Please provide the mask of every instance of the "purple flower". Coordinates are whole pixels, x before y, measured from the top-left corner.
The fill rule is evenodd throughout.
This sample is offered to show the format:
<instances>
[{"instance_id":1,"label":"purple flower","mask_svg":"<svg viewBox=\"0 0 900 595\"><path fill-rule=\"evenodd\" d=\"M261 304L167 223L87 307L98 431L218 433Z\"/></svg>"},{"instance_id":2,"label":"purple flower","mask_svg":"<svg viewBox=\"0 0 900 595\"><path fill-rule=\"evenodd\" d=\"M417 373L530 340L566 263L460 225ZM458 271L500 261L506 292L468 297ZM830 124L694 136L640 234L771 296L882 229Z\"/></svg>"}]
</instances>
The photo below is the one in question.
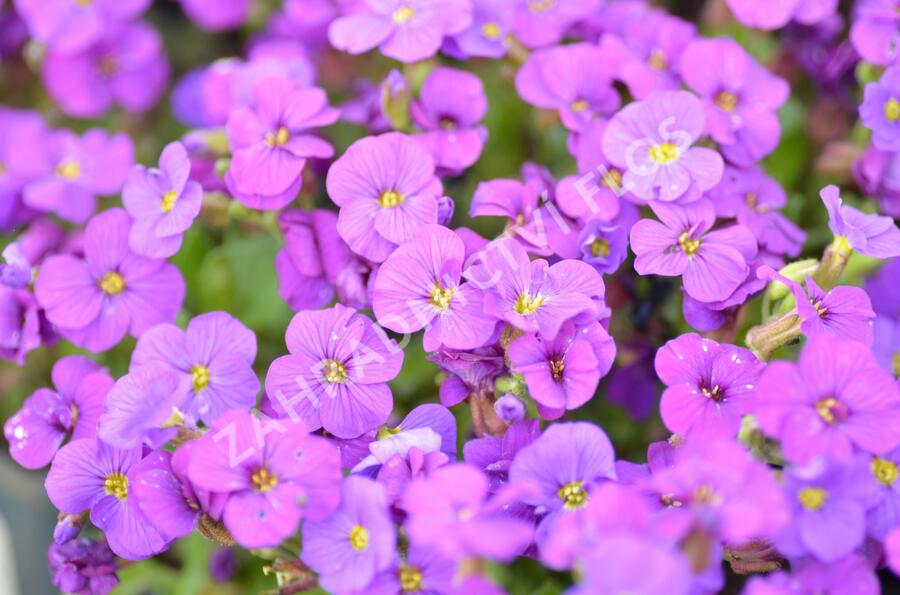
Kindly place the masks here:
<instances>
[{"instance_id":1,"label":"purple flower","mask_svg":"<svg viewBox=\"0 0 900 595\"><path fill-rule=\"evenodd\" d=\"M118 380L107 396L103 414L100 419L98 432L99 438L108 444L117 448L135 448L146 442L150 447L162 447L174 434L173 426L181 425L183 418L180 412L179 377L165 365L153 364L137 368Z\"/></svg>"},{"instance_id":2,"label":"purple flower","mask_svg":"<svg viewBox=\"0 0 900 595\"><path fill-rule=\"evenodd\" d=\"M624 172L622 186L637 197L646 200L672 201L680 199L682 203L695 200L721 180L724 164L721 156L712 149L692 146L704 130L704 111L701 102L692 94L682 91L654 93L644 100L630 104L617 113L608 124L603 137L603 150L612 164Z\"/></svg>"},{"instance_id":3,"label":"purple flower","mask_svg":"<svg viewBox=\"0 0 900 595\"><path fill-rule=\"evenodd\" d=\"M519 451L535 441L540 435L540 425L538 420L524 420L511 424L501 438L489 435L466 442L463 451L465 462L476 466L484 471L490 479L491 489L495 491L508 482L510 466Z\"/></svg>"},{"instance_id":4,"label":"purple flower","mask_svg":"<svg viewBox=\"0 0 900 595\"><path fill-rule=\"evenodd\" d=\"M789 21L793 20L806 25L812 25L824 20L833 14L837 8L838 0L727 0L728 5L738 20L745 25L765 30L772 30L784 27Z\"/></svg>"},{"instance_id":5,"label":"purple flower","mask_svg":"<svg viewBox=\"0 0 900 595\"><path fill-rule=\"evenodd\" d=\"M832 592L850 595L878 595L882 592L879 579L866 559L860 555L852 554L833 562L826 563L810 560L806 562L791 575L783 571L768 574L764 577L756 576L747 583L744 595L780 595L802 593Z\"/></svg>"},{"instance_id":6,"label":"purple flower","mask_svg":"<svg viewBox=\"0 0 900 595\"><path fill-rule=\"evenodd\" d=\"M850 38L854 47L864 60L883 66L889 65L896 56L895 48L900 17L896 10L895 0L861 0L854 5L854 20L850 32Z\"/></svg>"},{"instance_id":7,"label":"purple flower","mask_svg":"<svg viewBox=\"0 0 900 595\"><path fill-rule=\"evenodd\" d=\"M598 540L585 554L582 560L584 571L583 581L565 593L572 595L617 595L623 593L665 593L671 595L691 593L691 570L684 556L671 546L635 533L614 535Z\"/></svg>"},{"instance_id":8,"label":"purple flower","mask_svg":"<svg viewBox=\"0 0 900 595\"><path fill-rule=\"evenodd\" d=\"M682 53L679 65L679 70L685 82L702 97L705 110L706 130L722 147L723 153L729 161L738 165L750 166L773 151L780 137L780 125L775 112L787 101L790 89L785 81L772 75L755 61L740 45L729 39L707 39L693 41Z\"/></svg>"},{"instance_id":9,"label":"purple flower","mask_svg":"<svg viewBox=\"0 0 900 595\"><path fill-rule=\"evenodd\" d=\"M295 311L317 309L330 303L336 294L341 303L350 307L363 308L369 307L368 282L370 267L366 261L354 254L337 232L337 214L321 208L310 212L288 208L279 215L279 223L285 239L285 247L276 255L275 266L279 281L279 293Z\"/></svg>"},{"instance_id":10,"label":"purple flower","mask_svg":"<svg viewBox=\"0 0 900 595\"><path fill-rule=\"evenodd\" d=\"M205 0L180 0L181 5L186 14L192 21L205 30L214 31L221 31L239 28L247 19L251 6L250 0L219 0L215 1Z\"/></svg>"},{"instance_id":11,"label":"purple flower","mask_svg":"<svg viewBox=\"0 0 900 595\"><path fill-rule=\"evenodd\" d=\"M376 575L391 565L396 556L396 532L389 514L387 498L381 485L363 477L351 476L343 481L341 505L332 515L321 521L306 521L303 526L303 549L301 555L302 561L319 574L321 587L334 592L345 592L364 589Z\"/></svg>"},{"instance_id":12,"label":"purple flower","mask_svg":"<svg viewBox=\"0 0 900 595\"><path fill-rule=\"evenodd\" d=\"M260 384L252 367L257 352L256 337L251 330L226 312L210 312L193 318L184 331L172 324L160 324L153 327L141 336L132 355L132 370L148 365L161 365L175 373L178 381L174 391L173 404L180 412L194 420L201 420L209 425L226 412L234 409L247 410L255 405Z\"/></svg>"},{"instance_id":13,"label":"purple flower","mask_svg":"<svg viewBox=\"0 0 900 595\"><path fill-rule=\"evenodd\" d=\"M711 435L733 437L737 435L742 416L752 410L751 400L756 383L766 365L746 349L705 339L691 332L669 341L657 352L655 362L656 372L667 387L662 396L660 409L663 421L669 430L679 435L704 436Z\"/></svg>"},{"instance_id":14,"label":"purple flower","mask_svg":"<svg viewBox=\"0 0 900 595\"><path fill-rule=\"evenodd\" d=\"M160 167L148 169L141 165L136 166L126 181L122 191L122 201L126 210L134 220L129 237L129 245L134 252L153 258L166 258L176 253L181 246L183 234L191 225L199 213L203 196L203 189L198 182L188 180L191 166L185 146L178 141L166 146L160 157Z\"/></svg>"},{"instance_id":15,"label":"purple flower","mask_svg":"<svg viewBox=\"0 0 900 595\"><path fill-rule=\"evenodd\" d=\"M523 492L518 486L510 485L494 496L490 497L487 477L475 467L467 464L455 464L440 468L426 478L417 479L408 487L400 506L408 515L404 526L412 542L441 556L457 560L473 555L499 561L509 561L523 552L532 539L533 529L531 524L509 514L505 508Z\"/></svg>"},{"instance_id":16,"label":"purple flower","mask_svg":"<svg viewBox=\"0 0 900 595\"><path fill-rule=\"evenodd\" d=\"M579 245L582 255L582 260L592 266L600 273L612 274L618 269L627 257L628 233L625 227L617 222L608 222L598 218L588 220L579 236Z\"/></svg>"},{"instance_id":17,"label":"purple flower","mask_svg":"<svg viewBox=\"0 0 900 595\"><path fill-rule=\"evenodd\" d=\"M328 105L325 93L317 87L304 88L289 79L278 77L265 79L253 87L253 99L250 106L239 108L230 113L227 124L228 139L234 154L225 179L231 194L240 202L250 208L269 210L281 208L293 200L302 186L302 171L307 159L312 157L327 158L334 154L330 144L308 133L310 129L332 124L338 119L338 111Z\"/></svg>"},{"instance_id":18,"label":"purple flower","mask_svg":"<svg viewBox=\"0 0 900 595\"><path fill-rule=\"evenodd\" d=\"M338 232L354 252L374 262L383 262L398 245L411 239L424 225L438 222L438 198L443 192L442 184L435 174L435 164L428 151L420 142L400 133L388 133L380 136L364 138L352 144L347 150L330 168L326 182L328 194L339 207Z\"/></svg>"},{"instance_id":19,"label":"purple flower","mask_svg":"<svg viewBox=\"0 0 900 595\"><path fill-rule=\"evenodd\" d=\"M469 582L465 581L461 584L456 581L457 562L440 556L429 548L420 547L415 543L411 543L405 555L405 559L401 560L397 557L388 569L375 576L372 582L363 590L356 592L360 595L364 593L388 595L405 592L430 593L454 593L461 589L467 589ZM496 591L476 588L465 591L481 595L497 595Z\"/></svg>"},{"instance_id":20,"label":"purple flower","mask_svg":"<svg viewBox=\"0 0 900 595\"><path fill-rule=\"evenodd\" d=\"M464 30L445 41L444 52L461 58L474 57L500 58L504 56L507 50L505 40L510 31L512 23L514 8L513 4L507 0L472 0L473 8L473 16L471 24Z\"/></svg>"},{"instance_id":21,"label":"purple flower","mask_svg":"<svg viewBox=\"0 0 900 595\"><path fill-rule=\"evenodd\" d=\"M530 394L541 407L550 411L551 415L580 407L594 396L599 380L609 371L615 358L616 350L614 341L597 321L578 327L572 322L565 323L556 337L551 339L530 333L515 340L508 348L508 354L512 369L524 376Z\"/></svg>"},{"instance_id":22,"label":"purple flower","mask_svg":"<svg viewBox=\"0 0 900 595\"><path fill-rule=\"evenodd\" d=\"M221 416L210 430L194 447L188 467L188 477L194 485L205 490L229 494L222 516L225 526L239 544L247 548L274 547L295 533L301 518L321 520L329 516L337 507L340 497L341 468L339 452L323 438L307 434L303 426L289 420L261 420L248 413L233 411Z\"/></svg>"},{"instance_id":23,"label":"purple flower","mask_svg":"<svg viewBox=\"0 0 900 595\"><path fill-rule=\"evenodd\" d=\"M843 205L838 187L830 184L819 192L829 214L829 227L836 237L844 239L850 248L862 254L875 258L889 258L900 256L900 231L892 218L873 214L866 214L852 207Z\"/></svg>"},{"instance_id":24,"label":"purple flower","mask_svg":"<svg viewBox=\"0 0 900 595\"><path fill-rule=\"evenodd\" d=\"M62 53L72 53L86 48L99 39L109 27L139 17L147 8L153 0L97 0L89 2L73 2L69 0L15 0L16 8L27 24L33 37L39 41Z\"/></svg>"},{"instance_id":25,"label":"purple flower","mask_svg":"<svg viewBox=\"0 0 900 595\"><path fill-rule=\"evenodd\" d=\"M587 422L554 423L546 429L540 437L517 453L509 469L509 478L512 483L529 481L537 485L537 489L523 498L523 502L534 507L536 514L545 516L544 523L552 523L562 514L581 510L591 499L590 493L597 484L608 479L615 479L615 457L612 444L603 429Z\"/></svg>"},{"instance_id":26,"label":"purple flower","mask_svg":"<svg viewBox=\"0 0 900 595\"><path fill-rule=\"evenodd\" d=\"M868 510L867 515L868 534L879 540L884 540L894 528L900 526L900 484L897 480L900 476L900 449L895 449L889 453L879 456L874 456L869 459L869 481L875 485L875 505Z\"/></svg>"},{"instance_id":27,"label":"purple flower","mask_svg":"<svg viewBox=\"0 0 900 595\"><path fill-rule=\"evenodd\" d=\"M519 329L528 332L538 332L546 339L554 338L565 321L580 314L596 317L600 310L595 299L602 304L605 288L601 277L593 268L583 262L575 260L563 260L551 266L543 259L530 261L524 248L513 239L505 238L494 241L480 253L479 262L466 270L465 277L477 287L485 288L485 312L508 322Z\"/></svg>"},{"instance_id":28,"label":"purple flower","mask_svg":"<svg viewBox=\"0 0 900 595\"><path fill-rule=\"evenodd\" d=\"M384 327L400 333L413 333L425 327L424 345L425 351L434 351L443 346L452 349L471 349L483 346L494 335L495 320L484 314L483 293L471 283L461 283L462 268L465 257L463 242L453 231L438 225L425 225L413 239L395 250L378 270L373 289L373 307L376 318Z\"/></svg>"},{"instance_id":29,"label":"purple flower","mask_svg":"<svg viewBox=\"0 0 900 595\"><path fill-rule=\"evenodd\" d=\"M25 204L37 210L55 213L66 220L82 224L96 211L97 195L111 195L120 190L133 163L133 147L130 138L123 133L110 136L103 130L91 129L80 138L68 130L54 132L38 146L23 146L23 158L30 158L32 162L41 164L42 172L25 187L23 195Z\"/></svg>"},{"instance_id":30,"label":"purple flower","mask_svg":"<svg viewBox=\"0 0 900 595\"><path fill-rule=\"evenodd\" d=\"M790 461L802 464L824 455L844 459L849 458L855 449L877 454L889 453L900 441L900 389L891 374L880 368L870 351L862 344L823 333L811 337L801 354L797 364L781 361L770 363L756 386L756 412L761 429L780 440L784 456Z\"/></svg>"},{"instance_id":31,"label":"purple flower","mask_svg":"<svg viewBox=\"0 0 900 595\"><path fill-rule=\"evenodd\" d=\"M10 455L20 465L32 469L40 468L50 463L63 441L70 436L72 440L96 437L98 423L106 395L113 386L113 381L99 365L83 356L74 355L61 358L53 365L52 378L56 390L40 388L24 401L21 409L7 420L4 426L4 436L9 443Z\"/></svg>"},{"instance_id":32,"label":"purple flower","mask_svg":"<svg viewBox=\"0 0 900 595\"><path fill-rule=\"evenodd\" d=\"M49 570L53 584L62 592L78 595L107 595L118 585L119 580L117 576L118 562L105 541L94 541L87 537L80 537L63 544L51 544L48 553Z\"/></svg>"},{"instance_id":33,"label":"purple flower","mask_svg":"<svg viewBox=\"0 0 900 595\"><path fill-rule=\"evenodd\" d=\"M339 304L328 310L301 312L295 315L288 328L285 337L289 354L278 358L271 364L266 379L266 390L277 412L298 416L309 430L322 428L340 438L354 438L383 424L392 410L393 397L387 383L397 375L403 363L403 352L387 335L368 318L352 309Z\"/></svg>"},{"instance_id":34,"label":"purple flower","mask_svg":"<svg viewBox=\"0 0 900 595\"><path fill-rule=\"evenodd\" d=\"M174 320L181 306L185 290L184 282L177 268L164 262L135 255L127 246L131 222L123 209L114 208L97 215L88 223L84 236L84 261L66 253L49 257L41 268L35 283L35 294L50 321L59 327L62 334L77 345L96 352L105 350L117 344L127 332L137 338L153 325Z\"/></svg>"},{"instance_id":35,"label":"purple flower","mask_svg":"<svg viewBox=\"0 0 900 595\"><path fill-rule=\"evenodd\" d=\"M867 470L863 461L852 460L844 465L837 465L832 462L820 461L809 466L789 469L785 475L784 489L792 511L793 522L789 523L774 542L779 551L791 557L796 557L810 553L822 562L833 563L854 551L864 541L866 522L865 512L875 496L872 484L866 478Z\"/></svg>"},{"instance_id":36,"label":"purple flower","mask_svg":"<svg viewBox=\"0 0 900 595\"><path fill-rule=\"evenodd\" d=\"M105 533L111 549L117 555L130 560L142 559L158 553L167 547L168 541L148 520L141 510L133 491L133 474L153 459L141 460L141 447L123 450L114 448L94 439L80 439L72 442L60 449L53 461L45 482L47 493L52 503L63 513L77 514L89 509L91 522Z\"/></svg>"},{"instance_id":37,"label":"purple flower","mask_svg":"<svg viewBox=\"0 0 900 595\"><path fill-rule=\"evenodd\" d=\"M713 202L717 216L723 218L735 218L739 224L748 228L758 240L760 246L773 253L795 257L799 254L806 238L806 233L777 210L787 205L787 197L784 190L778 182L767 176L761 168L737 169L729 166L725 168L722 181L706 195Z\"/></svg>"},{"instance_id":38,"label":"purple flower","mask_svg":"<svg viewBox=\"0 0 900 595\"><path fill-rule=\"evenodd\" d=\"M165 90L169 79L170 69L164 51L162 38L156 30L140 21L108 28L99 41L82 51L72 54L52 50L43 61L42 78L49 94L67 115L82 118L95 118L105 114L115 103L131 113L142 113L154 107Z\"/></svg>"},{"instance_id":39,"label":"purple flower","mask_svg":"<svg viewBox=\"0 0 900 595\"><path fill-rule=\"evenodd\" d=\"M516 8L513 31L520 40L527 46L533 48L547 46L559 41L565 32L578 21L587 17L597 6L597 0L515 0L514 4Z\"/></svg>"},{"instance_id":40,"label":"purple flower","mask_svg":"<svg viewBox=\"0 0 900 595\"><path fill-rule=\"evenodd\" d=\"M613 73L601 67L606 63L600 47L587 43L579 43L540 50L531 55L516 75L516 88L519 94L526 102L541 108L558 110L563 124L572 131L583 131L592 119L611 114L619 107L620 99L618 92L613 86Z\"/></svg>"},{"instance_id":41,"label":"purple flower","mask_svg":"<svg viewBox=\"0 0 900 595\"><path fill-rule=\"evenodd\" d=\"M459 173L474 164L480 155L487 137L487 128L478 124L487 112L488 106L481 80L476 76L465 71L446 67L438 67L431 72L425 80L420 91L419 101L412 104L411 113L415 124L426 132L414 136L430 151L437 167L449 173Z\"/></svg>"},{"instance_id":42,"label":"purple flower","mask_svg":"<svg viewBox=\"0 0 900 595\"><path fill-rule=\"evenodd\" d=\"M329 29L329 40L335 48L353 54L360 54L378 47L384 55L402 62L416 62L433 56L439 49L445 36L452 36L465 30L472 21L472 0L366 0L358 3L358 9L333 21Z\"/></svg>"},{"instance_id":43,"label":"purple flower","mask_svg":"<svg viewBox=\"0 0 900 595\"><path fill-rule=\"evenodd\" d=\"M859 107L859 112L865 126L873 131L873 143L878 149L886 151L895 151L900 149L900 107L900 68L893 67L886 70L879 81L867 84L865 88L865 98L863 104Z\"/></svg>"},{"instance_id":44,"label":"purple flower","mask_svg":"<svg viewBox=\"0 0 900 595\"><path fill-rule=\"evenodd\" d=\"M709 232L715 221L714 207L710 201L704 199L684 206L653 202L650 207L662 222L646 219L638 221L631 230L630 242L636 256L635 269L640 275L657 274L667 276L682 275L685 291L692 297L704 303L727 299L747 277L749 270L748 262L757 255L757 242L752 232L740 224Z\"/></svg>"},{"instance_id":45,"label":"purple flower","mask_svg":"<svg viewBox=\"0 0 900 595\"><path fill-rule=\"evenodd\" d=\"M428 356L430 360L436 363L448 376L441 384L439 394L441 402L444 406L450 407L464 401L472 394L485 395L493 392L494 380L504 372L505 367L503 350L497 346L493 346L467 351L441 350Z\"/></svg>"}]
</instances>

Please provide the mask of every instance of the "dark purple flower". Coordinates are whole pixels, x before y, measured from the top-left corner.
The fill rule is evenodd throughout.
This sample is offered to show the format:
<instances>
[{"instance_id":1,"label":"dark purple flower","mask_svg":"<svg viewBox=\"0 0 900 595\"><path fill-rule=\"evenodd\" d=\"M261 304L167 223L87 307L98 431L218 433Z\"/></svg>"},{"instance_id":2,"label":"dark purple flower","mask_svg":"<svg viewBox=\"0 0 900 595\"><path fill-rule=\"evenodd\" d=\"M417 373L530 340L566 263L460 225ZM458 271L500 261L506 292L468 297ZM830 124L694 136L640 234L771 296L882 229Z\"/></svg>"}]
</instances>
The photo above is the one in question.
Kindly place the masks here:
<instances>
[{"instance_id":1,"label":"dark purple flower","mask_svg":"<svg viewBox=\"0 0 900 595\"><path fill-rule=\"evenodd\" d=\"M519 451L533 442L540 436L540 425L538 420L525 420L512 423L501 438L489 435L466 442L463 451L465 462L476 466L484 471L491 480L491 489L495 491L508 482L510 466Z\"/></svg>"},{"instance_id":2,"label":"dark purple flower","mask_svg":"<svg viewBox=\"0 0 900 595\"><path fill-rule=\"evenodd\" d=\"M119 580L116 574L119 565L114 554L105 541L96 541L86 537L81 537L61 545L51 544L48 553L49 570L53 584L62 592L78 595L107 595L118 585Z\"/></svg>"}]
</instances>

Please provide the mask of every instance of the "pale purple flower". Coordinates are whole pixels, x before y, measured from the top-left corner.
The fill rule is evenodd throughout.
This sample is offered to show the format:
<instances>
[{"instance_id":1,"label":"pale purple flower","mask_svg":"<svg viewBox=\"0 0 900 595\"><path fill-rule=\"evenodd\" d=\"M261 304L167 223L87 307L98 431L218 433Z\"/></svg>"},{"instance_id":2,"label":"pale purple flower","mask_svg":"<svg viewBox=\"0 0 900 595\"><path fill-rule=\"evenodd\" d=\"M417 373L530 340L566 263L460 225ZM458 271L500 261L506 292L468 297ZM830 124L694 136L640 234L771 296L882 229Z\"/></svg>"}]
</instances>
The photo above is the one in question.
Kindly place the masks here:
<instances>
[{"instance_id":1,"label":"pale purple flower","mask_svg":"<svg viewBox=\"0 0 900 595\"><path fill-rule=\"evenodd\" d=\"M251 6L251 0L180 0L181 5L186 14L192 21L205 30L214 31L221 31L239 28L246 20L249 14Z\"/></svg>"},{"instance_id":2,"label":"pale purple flower","mask_svg":"<svg viewBox=\"0 0 900 595\"><path fill-rule=\"evenodd\" d=\"M727 0L728 5L738 20L745 25L765 30L770 30L782 28L793 20L805 25L812 25L822 21L833 14L837 8L838 0Z\"/></svg>"},{"instance_id":3,"label":"pale purple flower","mask_svg":"<svg viewBox=\"0 0 900 595\"><path fill-rule=\"evenodd\" d=\"M515 12L513 24L513 31L520 40L527 46L532 48L548 46L559 41L569 28L588 16L599 4L598 0L514 0Z\"/></svg>"},{"instance_id":4,"label":"pale purple flower","mask_svg":"<svg viewBox=\"0 0 900 595\"><path fill-rule=\"evenodd\" d=\"M850 38L854 47L863 59L878 65L887 66L895 59L900 19L894 0L861 0L854 5L854 19L850 32Z\"/></svg>"},{"instance_id":5,"label":"pale purple flower","mask_svg":"<svg viewBox=\"0 0 900 595\"><path fill-rule=\"evenodd\" d=\"M86 48L101 38L106 30L119 23L123 23L140 16L152 2L152 0L96 0L88 2L74 2L70 0L15 0L16 9L28 25L32 36L39 41L62 53L72 53Z\"/></svg>"},{"instance_id":6,"label":"pale purple flower","mask_svg":"<svg viewBox=\"0 0 900 595\"><path fill-rule=\"evenodd\" d=\"M833 562L824 563L813 560L806 561L791 574L781 571L762 576L755 576L748 583L744 591L745 595L790 595L802 593L815 593L828 592L837 595L878 595L882 592L880 580L864 556L856 554L851 554Z\"/></svg>"},{"instance_id":7,"label":"pale purple flower","mask_svg":"<svg viewBox=\"0 0 900 595\"><path fill-rule=\"evenodd\" d=\"M471 394L486 395L492 393L494 386L494 380L505 371L504 350L495 344L481 349L461 351L455 350L440 350L433 354L429 355L429 359L437 364L448 375L440 385L439 395L442 405L449 407L457 404L468 398Z\"/></svg>"},{"instance_id":8,"label":"pale purple flower","mask_svg":"<svg viewBox=\"0 0 900 595\"><path fill-rule=\"evenodd\" d=\"M859 109L859 113L865 126L873 131L872 141L875 147L884 151L895 151L900 149L900 67L891 67L886 70L878 82L868 83L865 87L865 99Z\"/></svg>"},{"instance_id":9,"label":"pale purple flower","mask_svg":"<svg viewBox=\"0 0 900 595\"><path fill-rule=\"evenodd\" d=\"M820 196L829 214L829 227L834 235L845 240L854 251L875 258L888 258L900 256L900 230L892 218L873 214L866 214L852 207L843 205L839 188L833 184L821 189Z\"/></svg>"},{"instance_id":10,"label":"pale purple flower","mask_svg":"<svg viewBox=\"0 0 900 595\"><path fill-rule=\"evenodd\" d=\"M514 10L513 4L507 0L472 0L473 10L473 16L471 24L464 30L445 41L444 52L461 58L476 57L501 58L507 51L505 40L511 29Z\"/></svg>"},{"instance_id":11,"label":"pale purple flower","mask_svg":"<svg viewBox=\"0 0 900 595\"><path fill-rule=\"evenodd\" d=\"M598 218L593 218L586 223L579 236L579 245L582 255L582 260L595 268L598 272L608 274L615 273L627 257L628 233L624 225L618 221L608 222Z\"/></svg>"},{"instance_id":12,"label":"pale purple flower","mask_svg":"<svg viewBox=\"0 0 900 595\"><path fill-rule=\"evenodd\" d=\"M178 392L180 378L173 371L164 365L154 363L134 369L119 379L106 397L104 411L100 418L98 436L106 443L117 448L131 448L138 447L145 443L154 448L162 447L175 433L174 426L180 425L183 419L179 409L182 399Z\"/></svg>"}]
</instances>

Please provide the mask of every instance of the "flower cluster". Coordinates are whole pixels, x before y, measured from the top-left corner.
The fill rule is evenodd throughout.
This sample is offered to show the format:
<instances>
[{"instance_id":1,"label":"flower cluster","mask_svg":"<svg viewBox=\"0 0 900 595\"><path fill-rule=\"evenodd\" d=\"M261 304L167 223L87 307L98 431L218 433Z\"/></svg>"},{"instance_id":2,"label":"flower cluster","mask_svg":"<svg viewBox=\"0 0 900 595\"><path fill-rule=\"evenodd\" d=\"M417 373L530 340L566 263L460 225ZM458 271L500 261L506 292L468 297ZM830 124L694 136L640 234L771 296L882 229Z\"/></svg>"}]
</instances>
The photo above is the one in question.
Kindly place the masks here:
<instances>
[{"instance_id":1,"label":"flower cluster","mask_svg":"<svg viewBox=\"0 0 900 595\"><path fill-rule=\"evenodd\" d=\"M877 592L900 566L900 234L893 216L900 215L900 64L895 63L900 16L893 1L854 2L847 36L837 0L731 0L711 4L698 26L641 0L286 0L277 8L247 0L180 0L181 11L213 41L253 35L229 57L202 64L177 55L170 113L181 126L157 126L170 76L162 35L148 24L181 18L147 0L18 0L0 10L0 60L37 68L55 112L0 107L0 229L8 235L0 268L0 358L50 380L12 407L3 431L12 460L27 469L46 469L45 493L60 515L47 558L53 583L65 593L108 593L118 585L121 566L165 553L169 561L198 535L216 544L210 580L232 581L238 563L279 593L497 593L530 590L576 594L639 594ZM724 26L743 35L703 37Z\"/></svg>"}]
</instances>

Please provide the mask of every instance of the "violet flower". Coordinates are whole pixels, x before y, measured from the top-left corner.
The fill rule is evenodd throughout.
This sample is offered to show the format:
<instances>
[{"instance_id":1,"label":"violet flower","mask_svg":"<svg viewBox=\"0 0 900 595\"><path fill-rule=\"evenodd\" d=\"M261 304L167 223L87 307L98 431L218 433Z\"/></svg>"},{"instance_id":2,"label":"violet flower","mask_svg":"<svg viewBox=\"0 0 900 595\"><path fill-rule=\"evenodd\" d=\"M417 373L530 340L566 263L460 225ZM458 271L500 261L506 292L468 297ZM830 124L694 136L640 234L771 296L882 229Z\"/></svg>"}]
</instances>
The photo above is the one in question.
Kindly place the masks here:
<instances>
[{"instance_id":1,"label":"violet flower","mask_svg":"<svg viewBox=\"0 0 900 595\"><path fill-rule=\"evenodd\" d=\"M138 17L149 7L153 0L96 0L89 2L73 2L69 0L15 0L16 9L26 22L33 37L57 51L68 54L85 49L99 39L107 29L118 23L123 23Z\"/></svg>"},{"instance_id":2,"label":"violet flower","mask_svg":"<svg viewBox=\"0 0 900 595\"><path fill-rule=\"evenodd\" d=\"M895 151L900 149L900 107L900 68L896 67L886 69L879 81L870 83L865 86L865 99L859 109L859 113L866 127L873 131L872 143L879 149L886 151Z\"/></svg>"},{"instance_id":3,"label":"violet flower","mask_svg":"<svg viewBox=\"0 0 900 595\"><path fill-rule=\"evenodd\" d=\"M837 238L842 238L855 251L874 258L888 258L900 256L900 230L892 218L873 214L866 214L852 207L843 205L838 186L830 185L821 190L820 195L829 214L829 227Z\"/></svg>"}]
</instances>

